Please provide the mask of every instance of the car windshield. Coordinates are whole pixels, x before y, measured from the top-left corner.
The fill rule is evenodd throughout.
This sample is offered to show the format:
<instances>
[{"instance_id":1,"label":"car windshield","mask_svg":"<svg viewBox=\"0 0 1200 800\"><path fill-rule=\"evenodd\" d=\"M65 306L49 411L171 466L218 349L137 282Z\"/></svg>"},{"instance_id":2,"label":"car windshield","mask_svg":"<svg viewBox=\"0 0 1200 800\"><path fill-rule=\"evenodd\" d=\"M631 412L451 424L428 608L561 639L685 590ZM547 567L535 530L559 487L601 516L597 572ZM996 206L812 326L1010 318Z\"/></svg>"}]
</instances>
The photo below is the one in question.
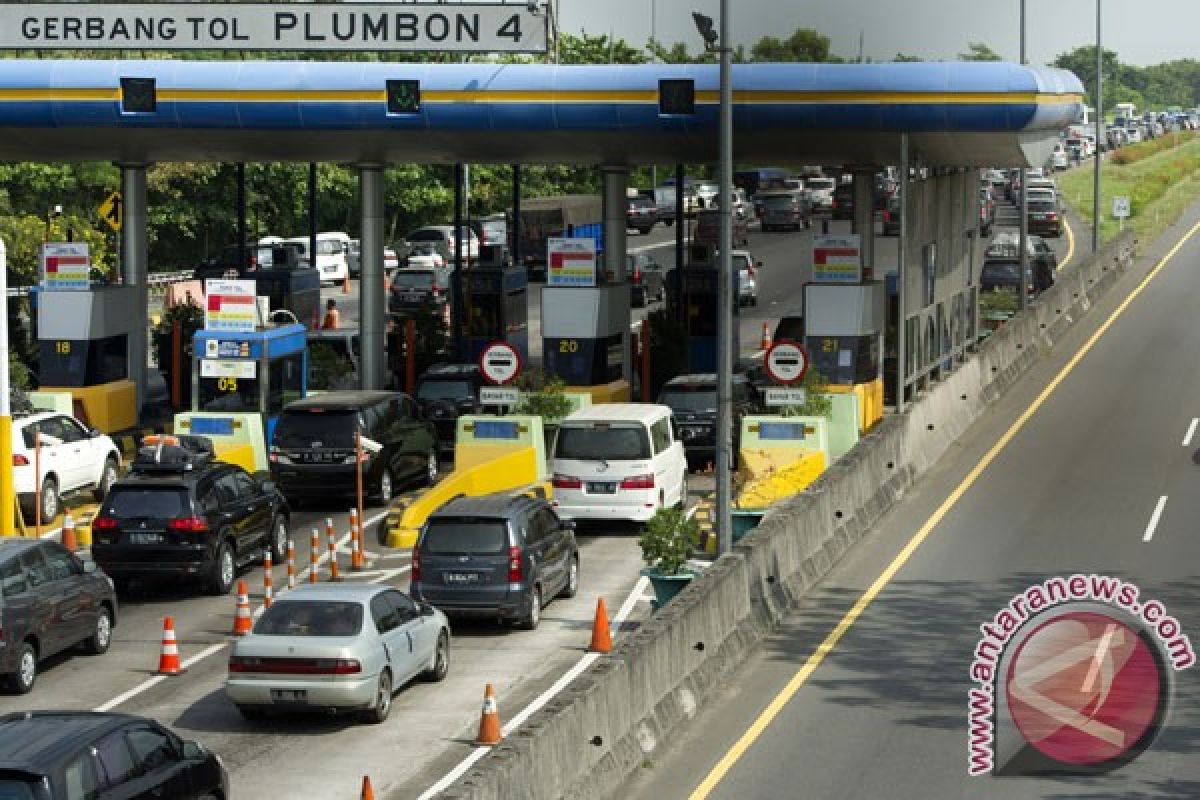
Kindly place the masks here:
<instances>
[{"instance_id":1,"label":"car windshield","mask_svg":"<svg viewBox=\"0 0 1200 800\"><path fill-rule=\"evenodd\" d=\"M421 401L433 401L447 399L455 400L462 399L468 399L472 397L472 391L471 382L464 380L424 380L417 388L417 399Z\"/></svg>"},{"instance_id":2,"label":"car windshield","mask_svg":"<svg viewBox=\"0 0 1200 800\"><path fill-rule=\"evenodd\" d=\"M309 409L300 411L285 411L280 418L274 431L274 444L284 447L354 448L354 432L357 427L357 412L350 410L326 410Z\"/></svg>"},{"instance_id":3,"label":"car windshield","mask_svg":"<svg viewBox=\"0 0 1200 800\"><path fill-rule=\"evenodd\" d=\"M716 390L705 388L696 390L667 389L660 395L659 403L669 406L673 411L702 412L715 411L717 406Z\"/></svg>"},{"instance_id":4,"label":"car windshield","mask_svg":"<svg viewBox=\"0 0 1200 800\"><path fill-rule=\"evenodd\" d=\"M343 245L341 241L335 240L318 240L317 245L317 255L335 255L343 252Z\"/></svg>"},{"instance_id":5,"label":"car windshield","mask_svg":"<svg viewBox=\"0 0 1200 800\"><path fill-rule=\"evenodd\" d=\"M601 461L645 459L651 456L650 442L646 431L641 425L613 425L606 423L596 423L588 426L576 425L565 426L560 429L556 442L556 457L564 459Z\"/></svg>"},{"instance_id":6,"label":"car windshield","mask_svg":"<svg viewBox=\"0 0 1200 800\"><path fill-rule=\"evenodd\" d=\"M501 520L479 519L435 519L429 523L423 535L421 548L422 552L432 555L497 555L507 552L508 541L506 524Z\"/></svg>"},{"instance_id":7,"label":"car windshield","mask_svg":"<svg viewBox=\"0 0 1200 800\"><path fill-rule=\"evenodd\" d=\"M362 604L356 602L321 600L280 600L271 605L254 626L253 632L258 635L312 637L343 637L357 635L361 630L364 616Z\"/></svg>"},{"instance_id":8,"label":"car windshield","mask_svg":"<svg viewBox=\"0 0 1200 800\"><path fill-rule=\"evenodd\" d=\"M768 195L763 197L763 206L770 209L787 209L792 207L796 202L794 197L787 195Z\"/></svg>"},{"instance_id":9,"label":"car windshield","mask_svg":"<svg viewBox=\"0 0 1200 800\"><path fill-rule=\"evenodd\" d=\"M189 516L186 490L175 487L114 487L106 498L102 512L106 516L122 519L144 518L157 519L173 519Z\"/></svg>"},{"instance_id":10,"label":"car windshield","mask_svg":"<svg viewBox=\"0 0 1200 800\"><path fill-rule=\"evenodd\" d=\"M393 275L392 283L394 287L398 287L404 289L433 289L435 282L435 278L432 272L423 272L401 271Z\"/></svg>"},{"instance_id":11,"label":"car windshield","mask_svg":"<svg viewBox=\"0 0 1200 800\"><path fill-rule=\"evenodd\" d=\"M1018 283L1019 264L1015 262L992 262L984 265L982 276L983 282L990 283Z\"/></svg>"},{"instance_id":12,"label":"car windshield","mask_svg":"<svg viewBox=\"0 0 1200 800\"><path fill-rule=\"evenodd\" d=\"M810 179L807 183L808 189L821 190L828 190L834 188L834 183L832 179Z\"/></svg>"},{"instance_id":13,"label":"car windshield","mask_svg":"<svg viewBox=\"0 0 1200 800\"><path fill-rule=\"evenodd\" d=\"M12 778L0 778L0 800L36 800L33 791L35 785L31 785L28 781Z\"/></svg>"},{"instance_id":14,"label":"car windshield","mask_svg":"<svg viewBox=\"0 0 1200 800\"><path fill-rule=\"evenodd\" d=\"M1030 200L1028 203L1028 209L1032 212L1050 212L1056 210L1054 201L1048 200Z\"/></svg>"}]
</instances>

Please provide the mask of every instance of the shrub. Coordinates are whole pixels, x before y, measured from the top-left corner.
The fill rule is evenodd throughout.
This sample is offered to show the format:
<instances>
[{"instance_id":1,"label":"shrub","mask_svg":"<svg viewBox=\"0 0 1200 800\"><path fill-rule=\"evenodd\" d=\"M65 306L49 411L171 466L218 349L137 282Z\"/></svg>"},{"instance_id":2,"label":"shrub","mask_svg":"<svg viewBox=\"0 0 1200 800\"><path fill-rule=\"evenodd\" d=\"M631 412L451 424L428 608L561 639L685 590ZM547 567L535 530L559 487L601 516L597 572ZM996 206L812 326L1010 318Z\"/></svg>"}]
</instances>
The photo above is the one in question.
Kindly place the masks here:
<instances>
[{"instance_id":1,"label":"shrub","mask_svg":"<svg viewBox=\"0 0 1200 800\"><path fill-rule=\"evenodd\" d=\"M699 524L681 509L671 508L660 508L645 526L639 538L639 544L642 550L643 560L648 566L663 575L678 575L684 573L688 558L692 550L699 542Z\"/></svg>"}]
</instances>

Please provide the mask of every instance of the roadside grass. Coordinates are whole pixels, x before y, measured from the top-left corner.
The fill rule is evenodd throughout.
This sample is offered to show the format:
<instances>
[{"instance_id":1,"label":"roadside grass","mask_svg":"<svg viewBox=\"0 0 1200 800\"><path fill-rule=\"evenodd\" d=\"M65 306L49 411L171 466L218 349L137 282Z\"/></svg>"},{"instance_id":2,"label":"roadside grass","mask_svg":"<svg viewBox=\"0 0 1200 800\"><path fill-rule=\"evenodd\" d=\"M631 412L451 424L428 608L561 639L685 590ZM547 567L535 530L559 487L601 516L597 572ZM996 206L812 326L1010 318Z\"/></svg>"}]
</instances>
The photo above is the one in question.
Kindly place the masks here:
<instances>
[{"instance_id":1,"label":"roadside grass","mask_svg":"<svg viewBox=\"0 0 1200 800\"><path fill-rule=\"evenodd\" d=\"M1181 144L1173 146L1157 144L1172 141L1168 138L1145 143L1157 146L1150 155L1141 155L1130 164L1116 164L1111 157L1103 163L1100 210L1102 217L1100 231L1102 243L1111 240L1120 230L1120 223L1111 216L1113 196L1126 196L1130 198L1131 216L1125 223L1141 238L1151 241L1178 219L1185 209L1200 196L1200 140L1193 137L1180 137ZM1065 201L1077 211L1088 224L1092 223L1094 163L1062 172L1058 181Z\"/></svg>"}]
</instances>

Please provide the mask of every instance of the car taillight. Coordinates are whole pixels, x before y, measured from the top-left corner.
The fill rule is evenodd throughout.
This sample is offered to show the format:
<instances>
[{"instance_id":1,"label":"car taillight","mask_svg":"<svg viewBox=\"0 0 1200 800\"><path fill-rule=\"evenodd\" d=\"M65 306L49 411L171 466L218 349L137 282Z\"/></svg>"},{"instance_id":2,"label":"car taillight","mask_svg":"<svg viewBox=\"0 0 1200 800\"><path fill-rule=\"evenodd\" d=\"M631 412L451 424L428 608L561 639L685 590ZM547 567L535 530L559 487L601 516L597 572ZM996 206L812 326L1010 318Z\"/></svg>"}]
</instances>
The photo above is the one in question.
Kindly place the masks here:
<instances>
[{"instance_id":1,"label":"car taillight","mask_svg":"<svg viewBox=\"0 0 1200 800\"><path fill-rule=\"evenodd\" d=\"M440 297L441 291L438 286L434 285L432 288L432 296L435 298Z\"/></svg>"},{"instance_id":2,"label":"car taillight","mask_svg":"<svg viewBox=\"0 0 1200 800\"><path fill-rule=\"evenodd\" d=\"M410 579L412 583L419 583L421 579L421 575L420 558L418 549L414 547L411 554Z\"/></svg>"},{"instance_id":3,"label":"car taillight","mask_svg":"<svg viewBox=\"0 0 1200 800\"><path fill-rule=\"evenodd\" d=\"M642 274L640 268L635 268L633 275L633 280L635 284L640 284L642 279Z\"/></svg>"},{"instance_id":4,"label":"car taillight","mask_svg":"<svg viewBox=\"0 0 1200 800\"><path fill-rule=\"evenodd\" d=\"M653 474L644 474L635 476L627 477L620 482L620 489L625 490L643 490L655 488L655 480Z\"/></svg>"},{"instance_id":5,"label":"car taillight","mask_svg":"<svg viewBox=\"0 0 1200 800\"><path fill-rule=\"evenodd\" d=\"M26 456L22 454L13 454L12 458L12 462L13 466L28 466L30 462Z\"/></svg>"},{"instance_id":6,"label":"car taillight","mask_svg":"<svg viewBox=\"0 0 1200 800\"><path fill-rule=\"evenodd\" d=\"M96 516L91 523L91 529L94 531L112 531L118 529L118 522L115 518L108 516Z\"/></svg>"},{"instance_id":7,"label":"car taillight","mask_svg":"<svg viewBox=\"0 0 1200 800\"><path fill-rule=\"evenodd\" d=\"M582 480L578 478L556 473L553 475L552 484L553 488L566 489L582 489Z\"/></svg>"},{"instance_id":8,"label":"car taillight","mask_svg":"<svg viewBox=\"0 0 1200 800\"><path fill-rule=\"evenodd\" d=\"M520 547L512 546L509 550L509 570L508 579L510 583L519 583L523 580L522 559L522 552Z\"/></svg>"},{"instance_id":9,"label":"car taillight","mask_svg":"<svg viewBox=\"0 0 1200 800\"><path fill-rule=\"evenodd\" d=\"M884 209L882 217L884 223L889 223L891 219L891 215L889 210Z\"/></svg>"},{"instance_id":10,"label":"car taillight","mask_svg":"<svg viewBox=\"0 0 1200 800\"><path fill-rule=\"evenodd\" d=\"M361 673L362 667L358 660L350 659L273 658L230 655L227 670L231 673L247 673L254 672L276 674L305 675L348 675Z\"/></svg>"},{"instance_id":11,"label":"car taillight","mask_svg":"<svg viewBox=\"0 0 1200 800\"><path fill-rule=\"evenodd\" d=\"M1056 220L1058 216L1056 212L1046 212L1046 219L1051 220Z\"/></svg>"},{"instance_id":12,"label":"car taillight","mask_svg":"<svg viewBox=\"0 0 1200 800\"><path fill-rule=\"evenodd\" d=\"M274 462L278 462L280 451L278 447L272 445L269 450L269 461Z\"/></svg>"},{"instance_id":13,"label":"car taillight","mask_svg":"<svg viewBox=\"0 0 1200 800\"><path fill-rule=\"evenodd\" d=\"M206 520L200 517L194 516L178 518L169 520L167 524L168 529L177 531L193 533L200 532L207 532L209 528Z\"/></svg>"}]
</instances>

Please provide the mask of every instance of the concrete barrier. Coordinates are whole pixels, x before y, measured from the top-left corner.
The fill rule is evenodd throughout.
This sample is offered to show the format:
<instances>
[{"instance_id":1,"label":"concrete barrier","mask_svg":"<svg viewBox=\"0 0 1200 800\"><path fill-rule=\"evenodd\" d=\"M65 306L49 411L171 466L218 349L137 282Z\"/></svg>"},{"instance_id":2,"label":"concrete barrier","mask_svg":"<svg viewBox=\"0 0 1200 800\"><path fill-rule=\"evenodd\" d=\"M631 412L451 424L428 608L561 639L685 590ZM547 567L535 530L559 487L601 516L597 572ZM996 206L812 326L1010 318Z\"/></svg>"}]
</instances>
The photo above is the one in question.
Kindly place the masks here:
<instances>
[{"instance_id":1,"label":"concrete barrier","mask_svg":"<svg viewBox=\"0 0 1200 800\"><path fill-rule=\"evenodd\" d=\"M887 417L805 491L770 509L758 527L638 630L620 639L611 657L601 660L448 788L441 797L462 800L598 798L616 795L629 776L690 718L726 676L731 675L748 653L943 453L1133 264L1133 241L1127 234L1069 272L1026 313L1016 317L982 344L975 356L939 381L903 415Z\"/></svg>"}]
</instances>

